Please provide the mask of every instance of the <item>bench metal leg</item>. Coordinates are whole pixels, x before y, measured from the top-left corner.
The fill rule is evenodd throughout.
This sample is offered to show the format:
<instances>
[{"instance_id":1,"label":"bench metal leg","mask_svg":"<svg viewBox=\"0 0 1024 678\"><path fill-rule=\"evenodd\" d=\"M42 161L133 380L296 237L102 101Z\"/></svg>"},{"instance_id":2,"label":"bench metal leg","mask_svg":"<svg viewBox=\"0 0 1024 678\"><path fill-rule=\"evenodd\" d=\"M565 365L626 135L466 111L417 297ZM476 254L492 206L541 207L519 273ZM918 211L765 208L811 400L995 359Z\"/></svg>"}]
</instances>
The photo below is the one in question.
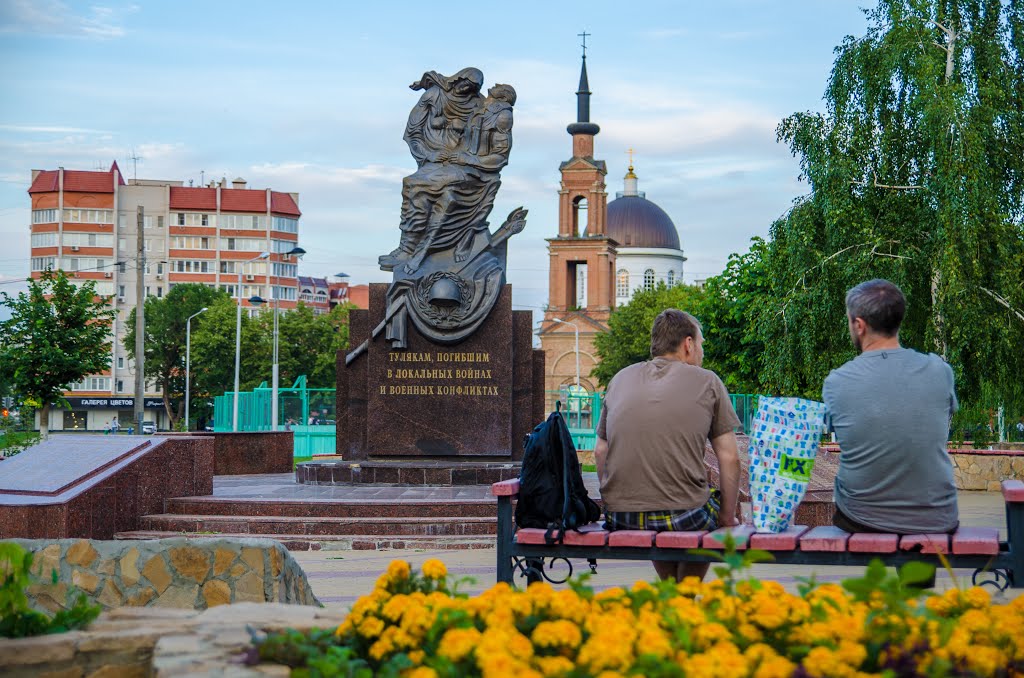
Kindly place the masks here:
<instances>
[{"instance_id":1,"label":"bench metal leg","mask_svg":"<svg viewBox=\"0 0 1024 678\"><path fill-rule=\"evenodd\" d=\"M496 578L498 582L513 583L513 563L510 550L513 534L513 522L511 496L498 496L497 553L497 559Z\"/></svg>"},{"instance_id":2,"label":"bench metal leg","mask_svg":"<svg viewBox=\"0 0 1024 678\"><path fill-rule=\"evenodd\" d=\"M1018 588L1024 588L1024 502L1008 502L1006 504L1006 516L1008 536L1007 540L1010 548L1009 555L1010 565L1008 573L1009 577L1009 585Z\"/></svg>"}]
</instances>

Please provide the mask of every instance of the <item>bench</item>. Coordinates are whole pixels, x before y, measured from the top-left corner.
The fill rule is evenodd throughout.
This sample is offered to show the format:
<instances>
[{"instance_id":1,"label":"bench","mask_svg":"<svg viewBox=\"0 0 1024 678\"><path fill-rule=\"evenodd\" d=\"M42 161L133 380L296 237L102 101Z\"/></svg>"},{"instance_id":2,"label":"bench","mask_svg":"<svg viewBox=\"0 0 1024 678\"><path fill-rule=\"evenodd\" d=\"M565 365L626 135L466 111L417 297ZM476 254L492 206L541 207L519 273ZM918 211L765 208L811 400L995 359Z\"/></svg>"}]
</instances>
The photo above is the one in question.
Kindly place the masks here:
<instances>
[{"instance_id":1,"label":"bench","mask_svg":"<svg viewBox=\"0 0 1024 678\"><path fill-rule=\"evenodd\" d=\"M796 565L865 566L876 558L893 567L912 561L925 561L942 568L940 554L955 568L974 569L973 583L991 585L1000 590L1012 587L1024 588L1024 482L1017 480L1002 481L1002 492L1006 505L1007 540L1001 542L997 528L961 527L953 534L927 534L903 535L880 533L849 533L832 526L817 527L793 526L779 534L756 533L752 527L740 526L707 532L605 531L602 523L593 523L565 533L563 543L547 545L544 529L515 528L512 501L519 494L519 480L513 479L492 484L491 491L498 503L497 552L497 581L511 584L516 569L531 582L543 578L553 583L562 583L573 573L570 558L587 559L593 568L597 560L642 560L715 562L710 555L691 553L690 549L722 550L726 533L731 531L739 549L752 548L772 552L775 564ZM565 579L554 580L545 572L544 563L562 559L569 566Z\"/></svg>"}]
</instances>

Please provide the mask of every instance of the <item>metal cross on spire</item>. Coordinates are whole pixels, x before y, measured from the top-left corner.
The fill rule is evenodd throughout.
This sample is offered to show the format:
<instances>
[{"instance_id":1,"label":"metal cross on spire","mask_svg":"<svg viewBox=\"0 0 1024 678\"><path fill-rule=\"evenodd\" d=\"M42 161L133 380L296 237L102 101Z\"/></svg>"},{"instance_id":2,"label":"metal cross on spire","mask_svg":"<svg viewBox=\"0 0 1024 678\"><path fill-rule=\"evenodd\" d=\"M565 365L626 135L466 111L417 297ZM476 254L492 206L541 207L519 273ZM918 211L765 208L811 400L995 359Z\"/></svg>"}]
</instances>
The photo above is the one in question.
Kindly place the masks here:
<instances>
[{"instance_id":1,"label":"metal cross on spire","mask_svg":"<svg viewBox=\"0 0 1024 678\"><path fill-rule=\"evenodd\" d=\"M586 59L586 38L593 34L589 34L584 30L582 33L578 34L578 37L582 37L582 42L583 58Z\"/></svg>"},{"instance_id":2,"label":"metal cross on spire","mask_svg":"<svg viewBox=\"0 0 1024 678\"><path fill-rule=\"evenodd\" d=\"M630 148L626 151L629 156L629 166L631 170L633 166L633 161L634 149Z\"/></svg>"}]
</instances>

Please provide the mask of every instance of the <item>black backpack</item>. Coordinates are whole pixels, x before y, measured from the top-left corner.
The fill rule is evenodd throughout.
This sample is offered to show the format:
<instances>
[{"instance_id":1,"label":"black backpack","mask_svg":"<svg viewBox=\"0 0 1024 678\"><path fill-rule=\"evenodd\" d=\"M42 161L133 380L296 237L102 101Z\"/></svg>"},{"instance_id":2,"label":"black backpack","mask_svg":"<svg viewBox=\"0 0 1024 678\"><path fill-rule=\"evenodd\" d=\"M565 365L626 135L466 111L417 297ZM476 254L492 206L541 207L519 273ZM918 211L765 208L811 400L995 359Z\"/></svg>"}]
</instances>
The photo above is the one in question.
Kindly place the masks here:
<instances>
[{"instance_id":1,"label":"black backpack","mask_svg":"<svg viewBox=\"0 0 1024 678\"><path fill-rule=\"evenodd\" d=\"M583 482L575 447L567 426L561 414L559 404L555 411L526 437L520 479L520 491L515 513L516 524L520 527L547 529L546 539L549 544L562 541L566 529L575 529L600 519L600 508L589 496Z\"/></svg>"}]
</instances>

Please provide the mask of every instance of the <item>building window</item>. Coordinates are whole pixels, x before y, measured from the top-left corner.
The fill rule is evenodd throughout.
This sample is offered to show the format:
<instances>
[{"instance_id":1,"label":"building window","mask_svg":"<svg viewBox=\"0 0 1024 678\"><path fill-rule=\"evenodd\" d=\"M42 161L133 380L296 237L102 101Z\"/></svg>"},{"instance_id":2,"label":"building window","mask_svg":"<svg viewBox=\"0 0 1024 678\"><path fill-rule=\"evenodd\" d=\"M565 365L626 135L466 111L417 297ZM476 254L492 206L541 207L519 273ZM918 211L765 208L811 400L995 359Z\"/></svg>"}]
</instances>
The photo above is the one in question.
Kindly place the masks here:
<instances>
[{"instance_id":1,"label":"building window","mask_svg":"<svg viewBox=\"0 0 1024 678\"><path fill-rule=\"evenodd\" d=\"M57 209L43 209L41 210L32 210L32 224L51 223L57 223Z\"/></svg>"},{"instance_id":2,"label":"building window","mask_svg":"<svg viewBox=\"0 0 1024 678\"><path fill-rule=\"evenodd\" d=\"M208 226L212 225L211 215L203 213L172 213L170 220L180 226ZM160 222L157 227L162 227L162 221L163 217L159 217Z\"/></svg>"},{"instance_id":3,"label":"building window","mask_svg":"<svg viewBox=\"0 0 1024 678\"><path fill-rule=\"evenodd\" d=\"M296 243L293 241L273 239L271 240L272 252L277 253L286 254L296 247Z\"/></svg>"},{"instance_id":4,"label":"building window","mask_svg":"<svg viewBox=\"0 0 1024 678\"><path fill-rule=\"evenodd\" d=\"M644 271L643 284L645 290L653 290L655 283L655 273L653 269L647 269Z\"/></svg>"},{"instance_id":5,"label":"building window","mask_svg":"<svg viewBox=\"0 0 1024 678\"><path fill-rule=\"evenodd\" d=\"M33 233L31 236L31 247L49 247L56 246L57 240L55 232L47 232L43 233Z\"/></svg>"},{"instance_id":6,"label":"building window","mask_svg":"<svg viewBox=\"0 0 1024 678\"><path fill-rule=\"evenodd\" d=\"M220 217L220 227L227 229L242 229L257 230L264 229L266 225L266 217L258 215L223 214Z\"/></svg>"},{"instance_id":7,"label":"building window","mask_svg":"<svg viewBox=\"0 0 1024 678\"><path fill-rule=\"evenodd\" d=\"M667 276L667 283L669 287L675 285L675 274L674 270L669 270Z\"/></svg>"},{"instance_id":8,"label":"building window","mask_svg":"<svg viewBox=\"0 0 1024 678\"><path fill-rule=\"evenodd\" d=\"M284 277L293 278L297 277L297 264L290 264L275 262L272 265L273 275L279 277Z\"/></svg>"},{"instance_id":9,"label":"building window","mask_svg":"<svg viewBox=\"0 0 1024 678\"><path fill-rule=\"evenodd\" d=\"M630 292L629 287L629 272L625 269L618 269L616 276L616 296L621 298L628 297Z\"/></svg>"},{"instance_id":10,"label":"building window","mask_svg":"<svg viewBox=\"0 0 1024 678\"><path fill-rule=\"evenodd\" d=\"M274 299L290 301L296 300L297 296L297 291L295 287L274 286L273 289Z\"/></svg>"},{"instance_id":11,"label":"building window","mask_svg":"<svg viewBox=\"0 0 1024 678\"><path fill-rule=\"evenodd\" d=\"M69 385L68 390L73 391L109 391L111 381L110 377L87 377L81 381L73 383Z\"/></svg>"},{"instance_id":12,"label":"building window","mask_svg":"<svg viewBox=\"0 0 1024 678\"><path fill-rule=\"evenodd\" d=\"M118 290L118 296L123 300L125 296L125 286L123 285L119 285Z\"/></svg>"},{"instance_id":13,"label":"building window","mask_svg":"<svg viewBox=\"0 0 1024 678\"><path fill-rule=\"evenodd\" d=\"M173 249L210 249L210 237L190 236L175 236L170 239L170 247Z\"/></svg>"},{"instance_id":14,"label":"building window","mask_svg":"<svg viewBox=\"0 0 1024 678\"><path fill-rule=\"evenodd\" d=\"M117 368L120 369L124 369L124 357L122 356L118 356L117 361ZM119 386L118 390L121 390Z\"/></svg>"},{"instance_id":15,"label":"building window","mask_svg":"<svg viewBox=\"0 0 1024 678\"><path fill-rule=\"evenodd\" d=\"M297 233L298 229L298 219L293 218L274 216L272 220L272 230L293 233Z\"/></svg>"},{"instance_id":16,"label":"building window","mask_svg":"<svg viewBox=\"0 0 1024 678\"><path fill-rule=\"evenodd\" d=\"M157 298L162 298L163 294L163 290L162 286L157 286Z\"/></svg>"},{"instance_id":17,"label":"building window","mask_svg":"<svg viewBox=\"0 0 1024 678\"><path fill-rule=\"evenodd\" d=\"M113 210L69 209L64 209L64 221L70 223L113 224Z\"/></svg>"},{"instance_id":18,"label":"building window","mask_svg":"<svg viewBox=\"0 0 1024 678\"><path fill-rule=\"evenodd\" d=\"M31 260L31 271L41 271L53 269L56 265L56 257L33 257Z\"/></svg>"},{"instance_id":19,"label":"building window","mask_svg":"<svg viewBox=\"0 0 1024 678\"><path fill-rule=\"evenodd\" d=\"M117 387L116 389L118 393L120 393L124 392L124 385L123 380L117 380L116 385L117 383Z\"/></svg>"}]
</instances>

